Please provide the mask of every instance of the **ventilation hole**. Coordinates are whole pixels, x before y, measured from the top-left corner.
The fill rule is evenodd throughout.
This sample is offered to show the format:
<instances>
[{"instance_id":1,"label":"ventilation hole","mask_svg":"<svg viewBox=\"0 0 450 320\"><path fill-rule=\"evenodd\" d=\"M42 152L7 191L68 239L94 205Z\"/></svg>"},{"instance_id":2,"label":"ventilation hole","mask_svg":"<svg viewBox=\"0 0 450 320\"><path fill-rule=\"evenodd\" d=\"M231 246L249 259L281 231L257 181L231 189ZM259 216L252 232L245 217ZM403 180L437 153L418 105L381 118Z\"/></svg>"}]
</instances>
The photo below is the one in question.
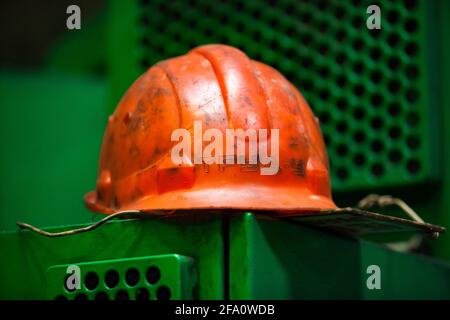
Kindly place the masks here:
<instances>
[{"instance_id":1,"label":"ventilation hole","mask_svg":"<svg viewBox=\"0 0 450 320\"><path fill-rule=\"evenodd\" d=\"M361 39L357 39L353 41L352 45L354 50L357 51L361 51L362 47L363 49L364 43Z\"/></svg>"},{"instance_id":2,"label":"ventilation hole","mask_svg":"<svg viewBox=\"0 0 450 320\"><path fill-rule=\"evenodd\" d=\"M173 39L177 42L180 42L181 38L180 34L178 33L177 33L173 35Z\"/></svg>"},{"instance_id":3,"label":"ventilation hole","mask_svg":"<svg viewBox=\"0 0 450 320\"><path fill-rule=\"evenodd\" d=\"M342 121L338 122L338 123L336 127L337 131L341 133L345 133L347 131L348 127L347 123L343 121Z\"/></svg>"},{"instance_id":4,"label":"ventilation hole","mask_svg":"<svg viewBox=\"0 0 450 320\"><path fill-rule=\"evenodd\" d=\"M130 286L134 286L139 282L140 276L139 271L135 268L131 268L126 271L125 278L126 283Z\"/></svg>"},{"instance_id":5,"label":"ventilation hole","mask_svg":"<svg viewBox=\"0 0 450 320\"><path fill-rule=\"evenodd\" d=\"M406 93L406 97L409 102L415 102L418 98L419 94L417 90L413 89L408 89Z\"/></svg>"},{"instance_id":6,"label":"ventilation hole","mask_svg":"<svg viewBox=\"0 0 450 320\"><path fill-rule=\"evenodd\" d=\"M339 76L337 80L337 85L342 88L346 86L347 80L345 76Z\"/></svg>"},{"instance_id":7,"label":"ventilation hole","mask_svg":"<svg viewBox=\"0 0 450 320\"><path fill-rule=\"evenodd\" d=\"M406 74L408 78L412 78L413 79L417 77L419 72L417 66L413 65L411 65L406 68Z\"/></svg>"},{"instance_id":8,"label":"ventilation hole","mask_svg":"<svg viewBox=\"0 0 450 320\"><path fill-rule=\"evenodd\" d=\"M359 97L363 95L365 91L363 86L361 85L356 85L353 91L354 91L354 94Z\"/></svg>"},{"instance_id":9,"label":"ventilation hole","mask_svg":"<svg viewBox=\"0 0 450 320\"><path fill-rule=\"evenodd\" d=\"M62 295L57 295L54 299L54 300L59 301L66 301L68 300L66 296Z\"/></svg>"},{"instance_id":10,"label":"ventilation hole","mask_svg":"<svg viewBox=\"0 0 450 320\"><path fill-rule=\"evenodd\" d=\"M359 153L354 156L353 161L354 162L356 166L360 167L364 165L366 161L366 157L363 154Z\"/></svg>"},{"instance_id":11,"label":"ventilation hole","mask_svg":"<svg viewBox=\"0 0 450 320\"><path fill-rule=\"evenodd\" d=\"M347 60L347 56L343 53L339 53L336 58L336 60L338 64L342 64L346 62Z\"/></svg>"},{"instance_id":12,"label":"ventilation hole","mask_svg":"<svg viewBox=\"0 0 450 320\"><path fill-rule=\"evenodd\" d=\"M149 267L146 273L146 279L149 284L155 284L159 281L160 277L160 272L159 268L155 266L150 266L152 267Z\"/></svg>"},{"instance_id":13,"label":"ventilation hole","mask_svg":"<svg viewBox=\"0 0 450 320\"><path fill-rule=\"evenodd\" d=\"M370 55L372 59L376 61L379 60L382 54L381 50L379 48L375 48L371 50Z\"/></svg>"},{"instance_id":14,"label":"ventilation hole","mask_svg":"<svg viewBox=\"0 0 450 320\"><path fill-rule=\"evenodd\" d=\"M372 151L376 153L380 153L383 149L384 147L383 143L379 140L376 140L372 142L371 147Z\"/></svg>"},{"instance_id":15,"label":"ventilation hole","mask_svg":"<svg viewBox=\"0 0 450 320\"><path fill-rule=\"evenodd\" d=\"M243 22L239 21L236 26L236 30L240 33L244 32L245 28L245 24ZM288 34L291 36L292 36L292 33ZM197 21L195 20L194 20L195 22Z\"/></svg>"},{"instance_id":16,"label":"ventilation hole","mask_svg":"<svg viewBox=\"0 0 450 320\"><path fill-rule=\"evenodd\" d=\"M85 278L85 287L89 290L93 290L97 287L99 283L99 279L97 274L94 272L88 272Z\"/></svg>"},{"instance_id":17,"label":"ventilation hole","mask_svg":"<svg viewBox=\"0 0 450 320\"><path fill-rule=\"evenodd\" d=\"M146 16L142 16L139 21L140 25L144 27L148 27L149 25L149 18Z\"/></svg>"},{"instance_id":18,"label":"ventilation hole","mask_svg":"<svg viewBox=\"0 0 450 320\"><path fill-rule=\"evenodd\" d=\"M393 10L389 10L387 14L387 19L389 23L394 24L398 21L399 17L398 12Z\"/></svg>"},{"instance_id":19,"label":"ventilation hole","mask_svg":"<svg viewBox=\"0 0 450 320\"><path fill-rule=\"evenodd\" d=\"M76 301L87 301L88 299L87 295L83 293L80 293L76 295L74 299Z\"/></svg>"},{"instance_id":20,"label":"ventilation hole","mask_svg":"<svg viewBox=\"0 0 450 320\"><path fill-rule=\"evenodd\" d=\"M309 80L307 80L303 83L305 84L303 85L306 90L309 91L313 91L315 90L315 86L313 82Z\"/></svg>"},{"instance_id":21,"label":"ventilation hole","mask_svg":"<svg viewBox=\"0 0 450 320\"><path fill-rule=\"evenodd\" d=\"M326 55L329 49L327 45L325 44L321 44L318 49L319 53L322 55Z\"/></svg>"},{"instance_id":22,"label":"ventilation hole","mask_svg":"<svg viewBox=\"0 0 450 320\"><path fill-rule=\"evenodd\" d=\"M108 295L106 292L100 291L102 292L98 292L95 296L95 300L100 300L104 301L109 300L109 296Z\"/></svg>"},{"instance_id":23,"label":"ventilation hole","mask_svg":"<svg viewBox=\"0 0 450 320\"><path fill-rule=\"evenodd\" d=\"M374 71L374 73L373 71L370 77L372 82L376 84L378 84L381 80L383 76L382 77L382 73L378 71Z\"/></svg>"},{"instance_id":24,"label":"ventilation hole","mask_svg":"<svg viewBox=\"0 0 450 320\"><path fill-rule=\"evenodd\" d=\"M399 34L393 33L388 36L387 41L389 45L389 46L394 47L398 45L400 39L398 35Z\"/></svg>"},{"instance_id":25,"label":"ventilation hole","mask_svg":"<svg viewBox=\"0 0 450 320\"><path fill-rule=\"evenodd\" d=\"M375 177L379 177L383 175L384 173L384 167L380 164L376 163L378 164L374 164L371 169L372 173Z\"/></svg>"},{"instance_id":26,"label":"ventilation hole","mask_svg":"<svg viewBox=\"0 0 450 320\"><path fill-rule=\"evenodd\" d=\"M150 292L145 288L139 288L136 292L136 300L149 300L150 298Z\"/></svg>"},{"instance_id":27,"label":"ventilation hole","mask_svg":"<svg viewBox=\"0 0 450 320\"><path fill-rule=\"evenodd\" d=\"M419 161L415 160L416 159L412 159L408 161L407 166L408 171L412 174L417 174L420 170L421 167Z\"/></svg>"},{"instance_id":28,"label":"ventilation hole","mask_svg":"<svg viewBox=\"0 0 450 320\"><path fill-rule=\"evenodd\" d=\"M388 108L389 114L393 117L395 117L399 115L400 111L400 109L401 109L399 104L397 103L392 103L391 105L390 103L389 110Z\"/></svg>"},{"instance_id":29,"label":"ventilation hole","mask_svg":"<svg viewBox=\"0 0 450 320\"><path fill-rule=\"evenodd\" d=\"M416 20L414 19L408 19L405 23L405 30L410 33L415 32L417 30L418 26L418 24Z\"/></svg>"},{"instance_id":30,"label":"ventilation hole","mask_svg":"<svg viewBox=\"0 0 450 320\"><path fill-rule=\"evenodd\" d=\"M339 29L336 34L336 40L339 42L343 42L347 36L347 35L344 29Z\"/></svg>"},{"instance_id":31,"label":"ventilation hole","mask_svg":"<svg viewBox=\"0 0 450 320\"><path fill-rule=\"evenodd\" d=\"M339 19L337 20L340 20L344 17L346 12L345 11L343 7L339 6L335 9L335 17Z\"/></svg>"},{"instance_id":32,"label":"ventilation hole","mask_svg":"<svg viewBox=\"0 0 450 320\"><path fill-rule=\"evenodd\" d=\"M417 126L419 122L419 118L418 114L414 112L410 112L407 116L407 123L412 127L413 127Z\"/></svg>"},{"instance_id":33,"label":"ventilation hole","mask_svg":"<svg viewBox=\"0 0 450 320\"><path fill-rule=\"evenodd\" d=\"M356 108L353 113L353 115L356 120L360 120L364 118L366 113L365 114L365 110L362 108Z\"/></svg>"},{"instance_id":34,"label":"ventilation hole","mask_svg":"<svg viewBox=\"0 0 450 320\"><path fill-rule=\"evenodd\" d=\"M324 139L325 145L329 145L331 141L330 142L330 138L328 134L324 133Z\"/></svg>"},{"instance_id":35,"label":"ventilation hole","mask_svg":"<svg viewBox=\"0 0 450 320\"><path fill-rule=\"evenodd\" d=\"M406 45L405 50L406 54L410 56L415 56L417 54L418 50L418 45L416 43L410 42Z\"/></svg>"},{"instance_id":36,"label":"ventilation hole","mask_svg":"<svg viewBox=\"0 0 450 320\"><path fill-rule=\"evenodd\" d=\"M359 62L357 63L353 66L353 71L357 74L361 74L364 68L363 64Z\"/></svg>"},{"instance_id":37,"label":"ventilation hole","mask_svg":"<svg viewBox=\"0 0 450 320\"><path fill-rule=\"evenodd\" d=\"M348 177L349 173L347 169L342 167L341 167L337 169L337 176L342 180L346 180Z\"/></svg>"},{"instance_id":38,"label":"ventilation hole","mask_svg":"<svg viewBox=\"0 0 450 320\"><path fill-rule=\"evenodd\" d=\"M339 144L337 148L337 153L338 155L343 157L347 155L348 153L348 149L347 145L343 144Z\"/></svg>"},{"instance_id":39,"label":"ventilation hole","mask_svg":"<svg viewBox=\"0 0 450 320\"><path fill-rule=\"evenodd\" d=\"M391 70L395 70L398 69L398 68L400 64L400 60L396 57L391 57L388 61L388 65Z\"/></svg>"},{"instance_id":40,"label":"ventilation hole","mask_svg":"<svg viewBox=\"0 0 450 320\"><path fill-rule=\"evenodd\" d=\"M303 67L308 68L312 65L312 60L310 58L306 58L302 60L302 63Z\"/></svg>"},{"instance_id":41,"label":"ventilation hole","mask_svg":"<svg viewBox=\"0 0 450 320\"><path fill-rule=\"evenodd\" d=\"M402 159L402 153L400 151L396 150L393 150L389 152L389 158L392 163L399 163Z\"/></svg>"},{"instance_id":42,"label":"ventilation hole","mask_svg":"<svg viewBox=\"0 0 450 320\"><path fill-rule=\"evenodd\" d=\"M364 142L366 139L366 135L363 131L359 130L355 132L353 137L356 143L360 144Z\"/></svg>"},{"instance_id":43,"label":"ventilation hole","mask_svg":"<svg viewBox=\"0 0 450 320\"><path fill-rule=\"evenodd\" d=\"M400 137L401 133L401 131L399 127L395 126L389 129L389 134L390 138L394 139L394 140Z\"/></svg>"},{"instance_id":44,"label":"ventilation hole","mask_svg":"<svg viewBox=\"0 0 450 320\"><path fill-rule=\"evenodd\" d=\"M420 142L419 137L415 136L409 136L407 139L407 144L410 149L414 150L419 148L420 144Z\"/></svg>"},{"instance_id":45,"label":"ventilation hole","mask_svg":"<svg viewBox=\"0 0 450 320\"><path fill-rule=\"evenodd\" d=\"M303 43L303 45L307 46L311 44L312 42L312 36L308 34L304 35L301 39L301 43Z\"/></svg>"},{"instance_id":46,"label":"ventilation hole","mask_svg":"<svg viewBox=\"0 0 450 320\"><path fill-rule=\"evenodd\" d=\"M400 89L400 82L397 80L391 80L390 82L389 80L388 87L389 91L394 94L397 93Z\"/></svg>"},{"instance_id":47,"label":"ventilation hole","mask_svg":"<svg viewBox=\"0 0 450 320\"><path fill-rule=\"evenodd\" d=\"M145 37L141 39L140 42L141 46L146 48L149 47L150 43L149 44L149 39Z\"/></svg>"},{"instance_id":48,"label":"ventilation hole","mask_svg":"<svg viewBox=\"0 0 450 320\"><path fill-rule=\"evenodd\" d=\"M322 124L327 124L330 120L330 114L328 112L324 112L322 113L321 113L319 117L321 125Z\"/></svg>"},{"instance_id":49,"label":"ventilation hole","mask_svg":"<svg viewBox=\"0 0 450 320\"><path fill-rule=\"evenodd\" d=\"M371 121L371 127L375 130L379 130L383 125L383 119L380 117L374 117Z\"/></svg>"},{"instance_id":50,"label":"ventilation hole","mask_svg":"<svg viewBox=\"0 0 450 320\"><path fill-rule=\"evenodd\" d=\"M371 101L372 105L376 106L376 107L380 106L383 100L382 96L379 94L374 94L373 96L372 94Z\"/></svg>"},{"instance_id":51,"label":"ventilation hole","mask_svg":"<svg viewBox=\"0 0 450 320\"><path fill-rule=\"evenodd\" d=\"M376 39L380 37L381 33L381 29L373 29L371 30L370 31L370 35L375 38L376 38Z\"/></svg>"},{"instance_id":52,"label":"ventilation hole","mask_svg":"<svg viewBox=\"0 0 450 320\"><path fill-rule=\"evenodd\" d=\"M140 62L140 67L143 69L147 69L149 66L150 65L149 60L144 58L144 60L143 58Z\"/></svg>"},{"instance_id":53,"label":"ventilation hole","mask_svg":"<svg viewBox=\"0 0 450 320\"><path fill-rule=\"evenodd\" d=\"M323 78L329 77L327 76L330 74L330 70L326 67L321 67L319 70L319 75Z\"/></svg>"},{"instance_id":54,"label":"ventilation hole","mask_svg":"<svg viewBox=\"0 0 450 320\"><path fill-rule=\"evenodd\" d=\"M252 11L252 17L255 19L259 19L261 16L261 11L259 9L255 9L257 10Z\"/></svg>"},{"instance_id":55,"label":"ventilation hole","mask_svg":"<svg viewBox=\"0 0 450 320\"><path fill-rule=\"evenodd\" d=\"M286 51L286 58L290 59L288 60L293 60L296 55L295 49L291 48ZM259 54L258 54L255 56L256 60L261 60L261 58ZM260 57L257 57L258 56Z\"/></svg>"},{"instance_id":56,"label":"ventilation hole","mask_svg":"<svg viewBox=\"0 0 450 320\"><path fill-rule=\"evenodd\" d=\"M343 98L339 98L337 101L337 106L339 110L343 111L347 109L347 100Z\"/></svg>"},{"instance_id":57,"label":"ventilation hole","mask_svg":"<svg viewBox=\"0 0 450 320\"><path fill-rule=\"evenodd\" d=\"M330 95L329 91L324 89L322 89L319 94L319 95L321 99L321 100L325 101L329 99Z\"/></svg>"},{"instance_id":58,"label":"ventilation hole","mask_svg":"<svg viewBox=\"0 0 450 320\"><path fill-rule=\"evenodd\" d=\"M404 3L406 9L411 10L415 9L417 5L417 0L405 0Z\"/></svg>"},{"instance_id":59,"label":"ventilation hole","mask_svg":"<svg viewBox=\"0 0 450 320\"><path fill-rule=\"evenodd\" d=\"M359 28L363 26L363 24L364 20L359 16L357 16L352 20L352 24L355 28Z\"/></svg>"},{"instance_id":60,"label":"ventilation hole","mask_svg":"<svg viewBox=\"0 0 450 320\"><path fill-rule=\"evenodd\" d=\"M120 300L124 301L125 300L129 300L129 295L127 291L122 289L118 291L115 296L115 300Z\"/></svg>"},{"instance_id":61,"label":"ventilation hole","mask_svg":"<svg viewBox=\"0 0 450 320\"><path fill-rule=\"evenodd\" d=\"M105 278L105 283L107 287L111 289L116 287L118 285L119 281L119 275L117 271L115 270L110 270L106 273Z\"/></svg>"},{"instance_id":62,"label":"ventilation hole","mask_svg":"<svg viewBox=\"0 0 450 320\"><path fill-rule=\"evenodd\" d=\"M169 288L166 286L160 286L157 291L156 295L158 300L169 300L171 296L171 292Z\"/></svg>"}]
</instances>

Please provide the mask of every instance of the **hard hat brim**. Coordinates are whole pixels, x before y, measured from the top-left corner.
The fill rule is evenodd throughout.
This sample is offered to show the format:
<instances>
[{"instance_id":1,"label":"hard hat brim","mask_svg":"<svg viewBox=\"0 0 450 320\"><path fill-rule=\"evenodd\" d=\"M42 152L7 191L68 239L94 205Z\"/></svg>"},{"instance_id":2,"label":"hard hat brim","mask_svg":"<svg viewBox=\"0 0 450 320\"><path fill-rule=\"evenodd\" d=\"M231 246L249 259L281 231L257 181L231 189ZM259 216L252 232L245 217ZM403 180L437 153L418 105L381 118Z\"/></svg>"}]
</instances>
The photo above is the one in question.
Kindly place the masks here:
<instances>
[{"instance_id":1,"label":"hard hat brim","mask_svg":"<svg viewBox=\"0 0 450 320\"><path fill-rule=\"evenodd\" d=\"M155 195L147 196L126 205L115 208L108 207L97 201L96 192L94 191L87 193L85 197L85 203L88 208L96 212L109 214L122 210L140 210L146 212L165 210L182 210L203 209L207 210L224 209L257 210L283 211L294 212L311 212L336 209L337 207L334 202L327 197L318 195L308 191L296 192L291 188L283 186L275 187L268 187L260 185L254 185L243 188L238 188L231 186L224 186L220 188L207 188L183 190L178 190Z\"/></svg>"}]
</instances>

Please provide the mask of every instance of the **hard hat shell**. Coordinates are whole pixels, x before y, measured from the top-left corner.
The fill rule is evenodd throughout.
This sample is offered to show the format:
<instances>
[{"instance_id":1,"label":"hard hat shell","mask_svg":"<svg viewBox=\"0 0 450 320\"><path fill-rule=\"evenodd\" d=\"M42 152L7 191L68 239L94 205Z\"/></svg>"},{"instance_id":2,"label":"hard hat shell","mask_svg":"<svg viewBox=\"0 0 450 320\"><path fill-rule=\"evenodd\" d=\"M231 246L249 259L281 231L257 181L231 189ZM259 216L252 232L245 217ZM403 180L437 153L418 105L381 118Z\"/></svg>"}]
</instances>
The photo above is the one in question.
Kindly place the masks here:
<instances>
[{"instance_id":1,"label":"hard hat shell","mask_svg":"<svg viewBox=\"0 0 450 320\"><path fill-rule=\"evenodd\" d=\"M276 70L262 63L251 60L240 50L226 45L206 45L195 48L185 55L160 62L150 68L130 87L109 119L100 153L99 172L96 190L85 195L85 203L93 211L107 213L131 209L151 212L161 210L218 209L268 210L278 212L289 211L302 212L337 208L332 199L327 155L318 120L298 90ZM176 143L170 139L174 129L183 128L193 131L194 121L201 121L203 130L214 128L223 132L227 129L279 129L279 171L274 175L262 175L255 167L236 164L197 164L188 161L177 166L171 159L171 150Z\"/></svg>"}]
</instances>

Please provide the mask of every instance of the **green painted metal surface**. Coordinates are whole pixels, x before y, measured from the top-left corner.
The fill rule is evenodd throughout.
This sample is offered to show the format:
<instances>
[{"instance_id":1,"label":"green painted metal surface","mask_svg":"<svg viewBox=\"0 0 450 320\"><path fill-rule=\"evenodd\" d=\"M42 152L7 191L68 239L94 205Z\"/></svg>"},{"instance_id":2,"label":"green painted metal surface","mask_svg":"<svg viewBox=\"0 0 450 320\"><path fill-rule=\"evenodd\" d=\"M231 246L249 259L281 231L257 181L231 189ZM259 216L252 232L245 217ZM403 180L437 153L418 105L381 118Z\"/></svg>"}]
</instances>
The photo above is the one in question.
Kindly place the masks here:
<instances>
[{"instance_id":1,"label":"green painted metal surface","mask_svg":"<svg viewBox=\"0 0 450 320\"><path fill-rule=\"evenodd\" d=\"M231 299L450 299L450 265L423 256L403 254L391 251L379 245L361 240L343 237L319 230L307 228L295 223L247 214L232 217L230 224L229 257L229 286ZM380 266L381 289L369 290L367 286L367 268L372 265Z\"/></svg>"},{"instance_id":2,"label":"green painted metal surface","mask_svg":"<svg viewBox=\"0 0 450 320\"><path fill-rule=\"evenodd\" d=\"M171 299L178 300L198 298L198 275L195 262L192 258L175 254L97 261L55 266L49 268L47 274L47 299L82 300L165 300ZM67 286L68 276L73 273L66 271L73 266L79 267L80 285L79 289Z\"/></svg>"},{"instance_id":3,"label":"green painted metal surface","mask_svg":"<svg viewBox=\"0 0 450 320\"><path fill-rule=\"evenodd\" d=\"M83 205L83 194L95 186L99 151L107 118L105 109L106 97L106 86L104 82L94 78L70 76L52 73L23 73L1 72L0 77L0 115L3 120L0 130L0 143L2 147L2 156L0 162L0 230L16 230L15 221L21 220L42 226L49 226L87 222L93 220L93 215Z\"/></svg>"},{"instance_id":4,"label":"green painted metal surface","mask_svg":"<svg viewBox=\"0 0 450 320\"><path fill-rule=\"evenodd\" d=\"M64 274L68 265L79 265L82 272L83 293L93 299L99 291L105 291L103 282L108 270L117 270L122 283L112 290L106 290L109 298L125 298L116 295L119 289L126 289L129 298L135 297L138 289L144 287L144 275L149 265L157 265L162 274L170 275L159 283L174 290L172 298L229 299L450 299L450 265L422 256L397 253L376 244L305 227L296 223L244 213L231 216L201 214L187 217L155 219L114 221L87 233L59 238L48 238L25 231L0 233L0 299L35 299L54 298L63 293ZM369 290L366 284L368 279L367 268L372 265L379 265L381 290ZM140 283L133 287L123 283L124 273L135 267L140 275ZM89 272L95 272L99 282L97 289L85 290ZM149 288L150 297L157 297L158 286ZM170 260L161 263L161 254ZM72 295L65 293L72 298L78 296L79 291ZM190 268L196 264L198 273ZM52 228L59 231L66 228Z\"/></svg>"},{"instance_id":5,"label":"green painted metal surface","mask_svg":"<svg viewBox=\"0 0 450 320\"><path fill-rule=\"evenodd\" d=\"M78 235L56 238L48 238L26 231L0 233L0 299L42 299L46 298L47 269L52 266L102 261L106 260L123 259L170 254L176 254L194 258L197 265L199 277L198 298L203 299L224 299L224 245L222 235L222 221L217 217L199 216L193 219L182 218L114 221L110 222L98 229ZM51 230L61 230L65 228L54 228ZM69 229L76 227L70 225ZM60 281L59 277L54 281Z\"/></svg>"}]
</instances>

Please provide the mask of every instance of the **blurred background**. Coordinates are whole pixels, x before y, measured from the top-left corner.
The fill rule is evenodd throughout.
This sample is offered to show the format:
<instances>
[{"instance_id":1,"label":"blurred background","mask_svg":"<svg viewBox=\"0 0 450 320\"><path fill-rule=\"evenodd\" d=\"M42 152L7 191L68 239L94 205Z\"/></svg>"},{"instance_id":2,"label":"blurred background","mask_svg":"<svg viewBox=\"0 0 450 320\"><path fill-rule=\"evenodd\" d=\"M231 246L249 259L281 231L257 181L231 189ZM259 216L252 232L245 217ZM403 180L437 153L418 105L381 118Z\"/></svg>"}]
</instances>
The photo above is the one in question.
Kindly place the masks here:
<instances>
[{"instance_id":1,"label":"blurred background","mask_svg":"<svg viewBox=\"0 0 450 320\"><path fill-rule=\"evenodd\" d=\"M223 43L238 47L252 57L275 67L299 88L320 120L330 159L334 198L339 206L355 206L359 199L370 193L387 194L402 198L428 222L450 228L450 151L450 100L447 87L450 82L450 43L448 35L450 28L450 0L408 0L386 1L347 0L213 1L204 0L176 1L150 0L112 1L42 1L5 0L0 11L1 40L0 45L0 108L1 116L0 137L2 152L0 163L0 231L16 230L15 221L22 220L42 227L84 223L98 218L83 207L83 194L95 187L98 155L107 118L131 83L150 66L160 60L183 54L195 46L208 43ZM438 241L426 241L416 248L420 253L450 259L450 238L444 234ZM381 30L370 30L366 28L367 6L377 4L381 10ZM81 10L81 30L68 30L66 7L77 4ZM405 216L395 209L382 209L382 213Z\"/></svg>"}]
</instances>

